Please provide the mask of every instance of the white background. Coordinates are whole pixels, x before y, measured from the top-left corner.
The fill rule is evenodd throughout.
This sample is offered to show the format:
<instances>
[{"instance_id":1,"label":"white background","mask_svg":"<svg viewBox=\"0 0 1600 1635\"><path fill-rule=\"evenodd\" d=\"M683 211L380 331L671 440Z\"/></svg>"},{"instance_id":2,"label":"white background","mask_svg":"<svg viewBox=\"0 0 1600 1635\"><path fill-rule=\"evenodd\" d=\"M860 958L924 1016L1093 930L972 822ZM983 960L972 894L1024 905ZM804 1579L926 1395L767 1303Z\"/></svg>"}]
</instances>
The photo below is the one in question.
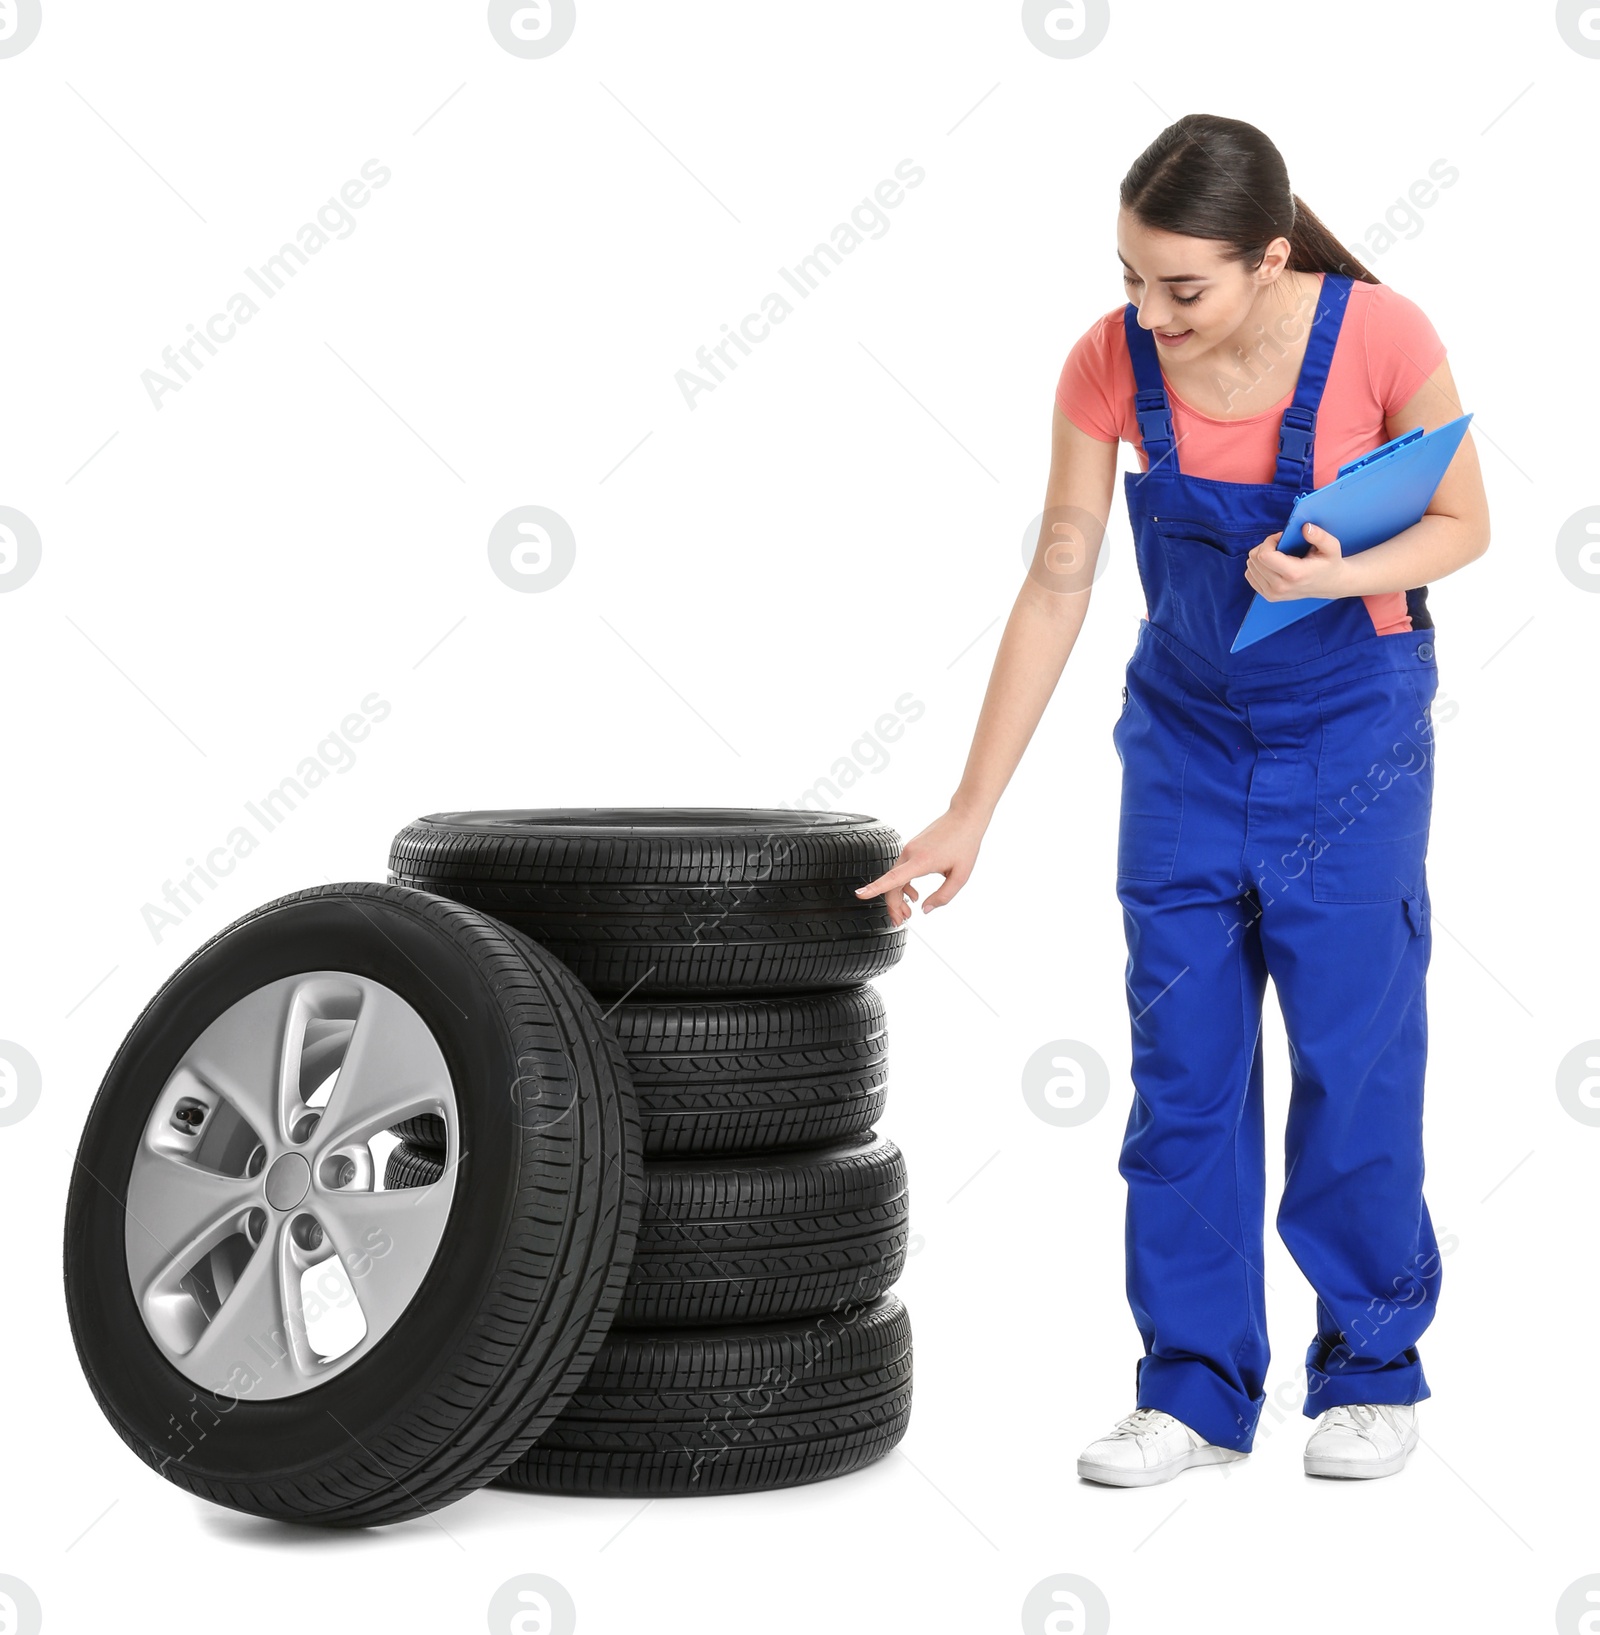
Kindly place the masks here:
<instances>
[{"instance_id":1,"label":"white background","mask_svg":"<svg viewBox=\"0 0 1600 1635\"><path fill-rule=\"evenodd\" d=\"M481 1629L494 1588L521 1571L558 1578L588 1631L1015 1630L1028 1589L1054 1572L1092 1579L1121 1630L1306 1628L1334 1616L1373 1628L1547 1629L1563 1589L1600 1566L1595 1519L1595 1194L1600 1135L1557 1101L1558 1062L1594 1034L1593 637L1600 606L1559 571L1557 529L1595 501L1593 104L1600 63L1565 44L1549 7L1119 3L1096 50L1062 61L1030 44L1014 5L581 2L571 42L542 61L501 50L479 5L46 4L38 40L0 65L4 317L0 340L0 499L40 529L40 570L0 603L6 902L0 1029L41 1064L39 1106L0 1134L5 1460L0 1568L34 1587L51 1630ZM1079 1484L1075 1453L1130 1406L1137 1337L1122 1296L1120 1138L1130 1093L1121 924L1113 889L1117 765L1109 737L1141 602L1120 501L1084 638L956 905L922 921L887 979L893 1069L885 1128L908 1153L918 1247L900 1285L917 1333L916 1410L902 1448L860 1475L784 1493L638 1504L481 1493L428 1520L357 1536L307 1533L210 1508L145 1470L110 1432L81 1379L63 1315L58 1246L72 1151L101 1073L142 1003L202 939L264 900L321 880L382 878L389 834L418 813L474 805L794 803L844 757L869 768L831 801L916 832L953 791L1045 478L1053 387L1071 341L1121 298L1113 234L1117 180L1164 124L1190 110L1249 118L1279 142L1298 193L1438 327L1474 425L1495 524L1490 555L1433 591L1443 698L1434 838L1428 1201L1454 1246L1426 1352L1423 1445L1395 1481L1315 1484L1299 1470L1312 1294L1269 1232L1273 1401L1251 1460L1140 1493ZM927 177L826 283L691 411L673 380L906 158ZM334 241L158 411L140 379L372 158L393 174ZM374 691L393 707L356 755L159 941L141 913ZM1074 1129L1036 1119L1019 1089L1025 1059L1059 1038L1091 1044L1112 1071L1107 1108ZM489 570L494 520L528 503L560 512L577 537L576 566L546 594L518 594ZM1378 253L1367 234L1440 158L1461 176ZM907 692L926 710L886 752L862 737ZM1267 1116L1281 1130L1288 1073L1274 1013Z\"/></svg>"}]
</instances>

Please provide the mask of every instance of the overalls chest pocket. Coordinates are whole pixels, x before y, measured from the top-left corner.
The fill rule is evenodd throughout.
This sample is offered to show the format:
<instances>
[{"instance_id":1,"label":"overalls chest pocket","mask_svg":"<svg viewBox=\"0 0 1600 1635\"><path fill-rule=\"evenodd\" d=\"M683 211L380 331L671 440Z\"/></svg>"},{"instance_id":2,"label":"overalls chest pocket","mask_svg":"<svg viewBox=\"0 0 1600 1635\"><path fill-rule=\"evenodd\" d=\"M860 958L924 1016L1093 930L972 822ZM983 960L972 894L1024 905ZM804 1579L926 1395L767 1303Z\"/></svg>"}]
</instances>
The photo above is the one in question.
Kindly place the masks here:
<instances>
[{"instance_id":1,"label":"overalls chest pocket","mask_svg":"<svg viewBox=\"0 0 1600 1635\"><path fill-rule=\"evenodd\" d=\"M1317 769L1317 850L1312 863L1313 896L1322 902L1363 903L1408 900L1425 918L1427 898L1424 870L1434 783L1434 747L1431 707L1437 687L1437 672L1431 663L1417 663L1415 675L1403 670L1359 678L1324 692L1319 699L1321 727Z\"/></svg>"},{"instance_id":2,"label":"overalls chest pocket","mask_svg":"<svg viewBox=\"0 0 1600 1635\"><path fill-rule=\"evenodd\" d=\"M1151 519L1164 564L1161 616L1152 611L1152 621L1171 631L1199 651L1209 651L1223 630L1230 641L1254 595L1244 575L1248 553L1282 525L1219 526L1197 520L1159 514Z\"/></svg>"}]
</instances>

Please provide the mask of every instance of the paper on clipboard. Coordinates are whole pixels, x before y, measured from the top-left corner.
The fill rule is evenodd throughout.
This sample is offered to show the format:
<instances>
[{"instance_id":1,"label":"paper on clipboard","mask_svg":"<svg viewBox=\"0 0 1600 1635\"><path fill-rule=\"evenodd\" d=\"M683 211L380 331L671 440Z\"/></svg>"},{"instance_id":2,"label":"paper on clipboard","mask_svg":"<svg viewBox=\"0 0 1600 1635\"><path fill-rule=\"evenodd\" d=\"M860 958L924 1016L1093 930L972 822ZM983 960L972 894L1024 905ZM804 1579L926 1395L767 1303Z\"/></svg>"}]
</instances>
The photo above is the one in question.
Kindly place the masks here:
<instances>
[{"instance_id":1,"label":"paper on clipboard","mask_svg":"<svg viewBox=\"0 0 1600 1635\"><path fill-rule=\"evenodd\" d=\"M1284 529L1278 548L1302 555L1307 546L1302 529L1306 523L1318 524L1339 539L1343 556L1349 556L1404 531L1421 519L1459 446L1473 415L1466 414L1426 434L1418 427L1340 469L1333 482L1299 495ZM1256 593L1229 651L1236 652L1328 605L1328 598L1304 598L1273 602Z\"/></svg>"}]
</instances>

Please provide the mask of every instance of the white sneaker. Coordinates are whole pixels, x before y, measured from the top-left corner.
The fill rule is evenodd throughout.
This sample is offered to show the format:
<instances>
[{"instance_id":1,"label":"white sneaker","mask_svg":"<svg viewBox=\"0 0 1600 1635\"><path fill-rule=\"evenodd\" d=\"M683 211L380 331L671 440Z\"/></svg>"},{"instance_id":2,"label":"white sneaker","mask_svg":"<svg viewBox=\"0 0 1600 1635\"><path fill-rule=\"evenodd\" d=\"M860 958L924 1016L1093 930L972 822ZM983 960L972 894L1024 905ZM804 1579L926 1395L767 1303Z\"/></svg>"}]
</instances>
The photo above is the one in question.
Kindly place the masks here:
<instances>
[{"instance_id":1,"label":"white sneaker","mask_svg":"<svg viewBox=\"0 0 1600 1635\"><path fill-rule=\"evenodd\" d=\"M1079 1457L1077 1468L1080 1478L1112 1486L1146 1486L1165 1482L1192 1466L1227 1463L1247 1457L1243 1452L1210 1444L1186 1425L1162 1410L1140 1407L1118 1423L1108 1435L1091 1443Z\"/></svg>"},{"instance_id":2,"label":"white sneaker","mask_svg":"<svg viewBox=\"0 0 1600 1635\"><path fill-rule=\"evenodd\" d=\"M1320 1415L1305 1450L1304 1467L1307 1475L1347 1478L1375 1478L1399 1473L1418 1440L1415 1405L1335 1405Z\"/></svg>"}]
</instances>

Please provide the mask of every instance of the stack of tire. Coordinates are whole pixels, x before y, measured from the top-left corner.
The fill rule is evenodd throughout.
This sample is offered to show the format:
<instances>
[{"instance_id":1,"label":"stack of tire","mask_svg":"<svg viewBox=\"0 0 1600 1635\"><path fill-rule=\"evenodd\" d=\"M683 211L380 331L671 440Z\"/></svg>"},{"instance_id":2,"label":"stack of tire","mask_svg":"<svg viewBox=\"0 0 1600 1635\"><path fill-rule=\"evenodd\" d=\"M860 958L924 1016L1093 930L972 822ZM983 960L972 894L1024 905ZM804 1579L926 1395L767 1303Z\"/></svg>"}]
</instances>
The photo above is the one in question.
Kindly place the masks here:
<instances>
[{"instance_id":1,"label":"stack of tire","mask_svg":"<svg viewBox=\"0 0 1600 1635\"><path fill-rule=\"evenodd\" d=\"M69 1190L63 1247L67 1310L83 1374L105 1418L140 1459L187 1492L260 1517L361 1527L425 1515L491 1482L564 1494L702 1493L791 1485L851 1471L891 1449L910 1417L911 1345L905 1310L889 1291L905 1256L906 1188L899 1152L871 1129L885 1096L882 1009L867 982L898 959L902 940L880 901L853 894L894 862L898 837L871 819L815 813L587 811L458 814L419 820L394 841L392 882L319 885L257 907L191 954L146 1005L111 1062L83 1127Z\"/></svg>"},{"instance_id":2,"label":"stack of tire","mask_svg":"<svg viewBox=\"0 0 1600 1635\"><path fill-rule=\"evenodd\" d=\"M896 1146L872 1130L885 1102L884 1007L868 981L899 960L903 941L878 900L861 901L854 890L894 865L899 836L860 815L749 810L549 809L438 814L407 826L390 848L390 882L469 906L554 956L593 996L625 1059L637 1099L644 1162L635 1178L639 1223L631 1264L611 1326L582 1382L553 1422L497 1479L500 1485L544 1492L627 1495L712 1493L793 1485L851 1471L887 1453L905 1432L911 1404L911 1336L905 1307L888 1291L903 1267L907 1234L906 1168ZM451 1166L442 1121L426 1114L396 1125L387 1186L432 1186Z\"/></svg>"}]
</instances>

